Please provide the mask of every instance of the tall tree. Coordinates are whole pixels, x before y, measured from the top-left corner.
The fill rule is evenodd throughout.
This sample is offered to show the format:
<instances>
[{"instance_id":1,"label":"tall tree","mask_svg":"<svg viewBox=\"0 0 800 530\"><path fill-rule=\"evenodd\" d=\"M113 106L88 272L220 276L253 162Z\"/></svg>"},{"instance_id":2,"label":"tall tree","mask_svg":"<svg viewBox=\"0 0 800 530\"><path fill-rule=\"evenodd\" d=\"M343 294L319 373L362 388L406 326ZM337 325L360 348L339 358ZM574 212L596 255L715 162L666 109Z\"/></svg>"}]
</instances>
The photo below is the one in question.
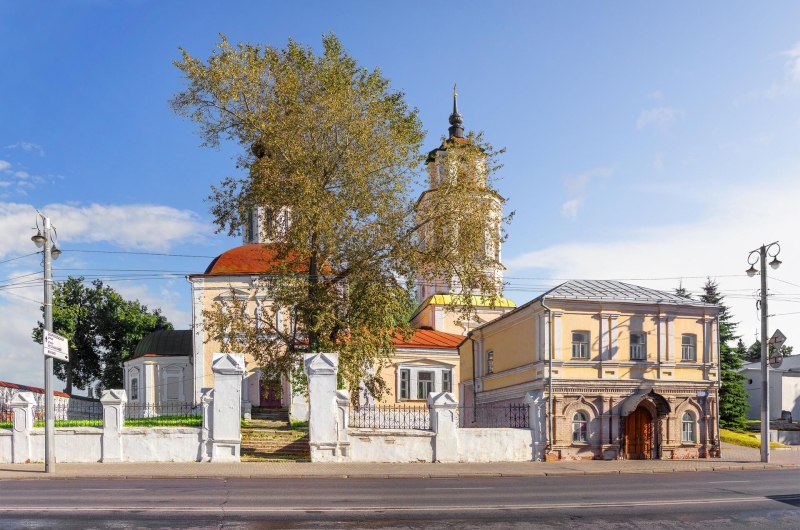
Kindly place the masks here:
<instances>
[{"instance_id":1,"label":"tall tree","mask_svg":"<svg viewBox=\"0 0 800 530\"><path fill-rule=\"evenodd\" d=\"M724 297L720 294L718 283L709 277L699 298L704 302L722 306L718 317L719 327L720 375L722 384L720 391L720 427L740 431L747 429L746 416L749 405L747 399L748 395L743 384L745 377L738 370L742 368L742 351L731 347L730 343L740 338L734 333L738 324L731 321L731 315L728 308L724 303Z\"/></svg>"},{"instance_id":2,"label":"tall tree","mask_svg":"<svg viewBox=\"0 0 800 530\"><path fill-rule=\"evenodd\" d=\"M680 297L690 299L692 298L692 294L689 292L687 290L683 285L681 280L679 283L679 285L674 291L675 294Z\"/></svg>"},{"instance_id":3,"label":"tall tree","mask_svg":"<svg viewBox=\"0 0 800 530\"><path fill-rule=\"evenodd\" d=\"M292 329L277 329L271 317L258 324L253 317L224 312L221 303L205 313L206 330L213 336L235 338L228 328L269 329L269 333L244 334L242 340L221 341L224 347L251 353L267 372L288 374L299 364L301 350L339 351L340 378L351 391L363 385L376 397L384 390L379 368L394 354L393 337L414 333L407 321L410 279L452 278L451 284L469 286L492 304L501 296L502 286L485 272L499 265L492 250L503 240L501 202L493 186L497 152L478 134L471 133L463 142L446 142L447 158L436 194L417 204L421 181L423 131L416 109L411 109L378 69L367 70L345 51L337 36L323 35L321 54L290 39L286 48L247 44L231 45L224 36L206 63L182 50L182 60L176 61L187 86L170 101L175 112L198 123L204 146L215 147L227 139L241 145L238 167L248 170L242 178L226 178L210 198L218 230L237 236L255 206L270 214L258 220L269 231L283 265L263 287L274 301L273 310L294 315ZM471 297L463 297L450 307L465 315L474 314ZM250 321L230 322L240 317Z\"/></svg>"},{"instance_id":4,"label":"tall tree","mask_svg":"<svg viewBox=\"0 0 800 530\"><path fill-rule=\"evenodd\" d=\"M137 301L126 301L109 286L104 286L102 281L96 280L87 285L83 277L69 277L66 282L54 282L53 297L53 331L67 338L69 345L69 362L54 361L54 373L60 380L65 381L65 392L71 394L74 387L82 390L97 383L96 391L106 388L122 388L122 362L131 355L137 344L146 334L159 329L172 329L172 325L161 314L159 308L151 312ZM32 331L33 340L41 344L43 325L41 321Z\"/></svg>"}]
</instances>

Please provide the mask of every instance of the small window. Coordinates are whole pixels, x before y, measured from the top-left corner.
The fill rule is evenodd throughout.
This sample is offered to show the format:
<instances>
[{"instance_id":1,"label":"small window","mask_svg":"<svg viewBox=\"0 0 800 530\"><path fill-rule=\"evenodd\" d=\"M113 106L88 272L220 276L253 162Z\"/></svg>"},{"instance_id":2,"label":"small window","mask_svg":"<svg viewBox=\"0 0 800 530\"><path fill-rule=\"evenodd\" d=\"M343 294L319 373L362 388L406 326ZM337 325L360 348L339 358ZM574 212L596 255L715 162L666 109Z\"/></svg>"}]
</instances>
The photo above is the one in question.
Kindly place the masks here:
<instances>
[{"instance_id":1,"label":"small window","mask_svg":"<svg viewBox=\"0 0 800 530\"><path fill-rule=\"evenodd\" d=\"M418 399L427 399L428 395L434 391L434 372L418 372L417 376L418 388Z\"/></svg>"},{"instance_id":2,"label":"small window","mask_svg":"<svg viewBox=\"0 0 800 530\"><path fill-rule=\"evenodd\" d=\"M136 378L131 378L130 383L130 399L134 401L138 400L138 377L134 377Z\"/></svg>"},{"instance_id":3,"label":"small window","mask_svg":"<svg viewBox=\"0 0 800 530\"><path fill-rule=\"evenodd\" d=\"M587 423L588 423L586 414L582 412L576 412L573 417L572 432L572 441L579 443L587 443Z\"/></svg>"},{"instance_id":4,"label":"small window","mask_svg":"<svg viewBox=\"0 0 800 530\"><path fill-rule=\"evenodd\" d=\"M689 412L685 412L682 417L682 423L681 438L683 443L695 443L695 423L694 416Z\"/></svg>"},{"instance_id":5,"label":"small window","mask_svg":"<svg viewBox=\"0 0 800 530\"><path fill-rule=\"evenodd\" d=\"M452 373L449 369L442 372L442 392L452 392Z\"/></svg>"},{"instance_id":6,"label":"small window","mask_svg":"<svg viewBox=\"0 0 800 530\"><path fill-rule=\"evenodd\" d=\"M409 399L409 392L410 374L409 370L400 370L400 384L399 395L400 399Z\"/></svg>"},{"instance_id":7,"label":"small window","mask_svg":"<svg viewBox=\"0 0 800 530\"><path fill-rule=\"evenodd\" d=\"M490 374L493 373L493 358L494 354L492 350L490 350L486 352L486 374Z\"/></svg>"},{"instance_id":8,"label":"small window","mask_svg":"<svg viewBox=\"0 0 800 530\"><path fill-rule=\"evenodd\" d=\"M630 333L630 356L631 360L646 360L646 335L643 333Z\"/></svg>"},{"instance_id":9,"label":"small window","mask_svg":"<svg viewBox=\"0 0 800 530\"><path fill-rule=\"evenodd\" d=\"M686 361L696 361L696 336L691 334L683 334L682 337L681 356L681 360Z\"/></svg>"},{"instance_id":10,"label":"small window","mask_svg":"<svg viewBox=\"0 0 800 530\"><path fill-rule=\"evenodd\" d=\"M572 332L572 358L589 358L589 332L584 331Z\"/></svg>"}]
</instances>

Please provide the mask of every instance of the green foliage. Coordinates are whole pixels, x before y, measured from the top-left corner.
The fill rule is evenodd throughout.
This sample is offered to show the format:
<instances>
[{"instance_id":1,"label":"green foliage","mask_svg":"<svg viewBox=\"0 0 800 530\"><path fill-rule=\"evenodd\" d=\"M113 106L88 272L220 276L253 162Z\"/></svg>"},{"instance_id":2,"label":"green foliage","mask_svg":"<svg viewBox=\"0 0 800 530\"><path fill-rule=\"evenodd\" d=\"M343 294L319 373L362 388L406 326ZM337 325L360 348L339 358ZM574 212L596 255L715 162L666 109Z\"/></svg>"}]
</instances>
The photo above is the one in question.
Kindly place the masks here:
<instances>
[{"instance_id":1,"label":"green foliage","mask_svg":"<svg viewBox=\"0 0 800 530\"><path fill-rule=\"evenodd\" d=\"M674 294L683 298L690 299L692 299L692 294L686 290L686 288L682 285L682 281L680 281L678 287L674 289Z\"/></svg>"},{"instance_id":2,"label":"green foliage","mask_svg":"<svg viewBox=\"0 0 800 530\"><path fill-rule=\"evenodd\" d=\"M125 419L124 424L125 427L202 427L202 415L163 415L144 418L133 418Z\"/></svg>"},{"instance_id":3,"label":"green foliage","mask_svg":"<svg viewBox=\"0 0 800 530\"><path fill-rule=\"evenodd\" d=\"M137 300L128 302L109 286L104 286L100 280L96 280L87 285L83 277L69 277L66 282L55 282L53 293L53 331L66 337L69 342L69 364L56 360L54 364L54 373L61 380L66 382L65 392L71 393L74 386L82 390L95 384L98 395L103 388L122 388L122 362L132 355L138 342L150 332L162 329L173 329L171 325L158 309L151 311ZM41 344L43 324L39 322L32 332L33 340Z\"/></svg>"},{"instance_id":4,"label":"green foliage","mask_svg":"<svg viewBox=\"0 0 800 530\"><path fill-rule=\"evenodd\" d=\"M255 206L263 208L258 224L270 235L282 266L271 272L259 288L273 301L269 310L255 316L236 300L204 311L204 325L210 339L229 351L250 353L268 373L279 373L291 379L304 351L338 351L341 382L352 391L361 388L379 398L387 389L381 374L394 352L394 338L414 334L408 322L412 310L411 279L447 278L483 294L491 304L501 296L502 285L485 272L498 266L494 251L503 239L502 199L492 187L498 153L478 134L470 133L464 142L444 140L439 151L446 154L438 171L436 189L417 202L425 156L421 151L424 134L417 110L408 107L403 93L393 90L380 70L363 68L346 51L335 35L323 35L321 54L290 39L286 48L246 44L231 45L224 36L206 63L182 50L182 59L174 63L184 76L185 88L170 101L173 111L197 123L204 146L217 147L221 141L234 141L243 148L236 164L248 172L241 178L229 177L211 191L211 208L218 230L233 235L240 234ZM459 309L467 319L475 313L469 296ZM276 326L276 312L291 316L292 326Z\"/></svg>"},{"instance_id":5,"label":"green foliage","mask_svg":"<svg viewBox=\"0 0 800 530\"><path fill-rule=\"evenodd\" d=\"M761 441L752 434L735 431L722 428L720 430L720 437L722 442L756 449L760 449L761 445ZM770 448L782 448L786 447L785 445L770 441Z\"/></svg>"},{"instance_id":6,"label":"green foliage","mask_svg":"<svg viewBox=\"0 0 800 530\"><path fill-rule=\"evenodd\" d=\"M736 323L731 322L732 317L728 307L724 305L724 298L719 292L719 287L717 283L709 278L704 286L700 299L707 303L718 305L722 307L718 319L719 323L720 353L720 369L721 385L719 398L720 422L720 427L737 431L743 431L747 428L746 415L749 408L748 396L743 383L745 377L737 371L742 368L742 357L744 353L744 344L739 339L739 347L735 349L730 346L731 342L740 338L735 335Z\"/></svg>"}]
</instances>

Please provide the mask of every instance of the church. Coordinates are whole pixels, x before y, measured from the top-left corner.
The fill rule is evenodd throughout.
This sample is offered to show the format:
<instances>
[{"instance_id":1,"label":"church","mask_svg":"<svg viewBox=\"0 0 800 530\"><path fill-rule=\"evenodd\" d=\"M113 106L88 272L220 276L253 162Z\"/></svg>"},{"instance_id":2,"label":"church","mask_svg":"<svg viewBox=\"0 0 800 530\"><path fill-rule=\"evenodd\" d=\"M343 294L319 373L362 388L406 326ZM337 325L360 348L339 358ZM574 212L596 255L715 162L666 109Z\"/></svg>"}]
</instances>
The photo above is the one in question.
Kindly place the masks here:
<instances>
[{"instance_id":1,"label":"church","mask_svg":"<svg viewBox=\"0 0 800 530\"><path fill-rule=\"evenodd\" d=\"M204 328L203 311L211 309L214 304L230 302L235 296L251 314L271 312L271 301L259 286L260 282L269 281L270 273L280 268L272 236L289 219L285 212L269 212L261 207L248 212L241 246L229 250L212 260L204 272L190 275L186 278L191 285L192 315L192 330L159 331L143 339L132 357L124 362L125 385L130 402L153 404L165 402L199 403L202 388L212 387L211 361L213 354L220 351L220 345L211 340ZM469 331L512 310L516 305L510 300L501 298L490 308L477 293L464 293L454 288L452 279L436 278L433 282L418 280L416 291L418 306L411 318L411 326L417 330L412 337L395 339L395 353L390 365L381 370L388 388L381 404L407 403L423 405L430 392L459 392L460 371L459 346ZM292 418L301 421L307 419L308 412L306 396L297 394L288 379L267 380L254 360L247 355L242 393L244 412L253 406L288 408ZM418 202L431 199L440 183L442 158L446 156L448 142L465 142L463 120L454 94L448 139L439 147L431 151L426 162L430 188L422 192ZM456 296L471 296L477 315L475 320L465 321L448 309ZM276 326L282 329L291 325L289 317L279 311L275 312ZM498 266L488 273L501 283L500 247L494 250ZM502 198L496 198L497 207L502 209Z\"/></svg>"}]
</instances>

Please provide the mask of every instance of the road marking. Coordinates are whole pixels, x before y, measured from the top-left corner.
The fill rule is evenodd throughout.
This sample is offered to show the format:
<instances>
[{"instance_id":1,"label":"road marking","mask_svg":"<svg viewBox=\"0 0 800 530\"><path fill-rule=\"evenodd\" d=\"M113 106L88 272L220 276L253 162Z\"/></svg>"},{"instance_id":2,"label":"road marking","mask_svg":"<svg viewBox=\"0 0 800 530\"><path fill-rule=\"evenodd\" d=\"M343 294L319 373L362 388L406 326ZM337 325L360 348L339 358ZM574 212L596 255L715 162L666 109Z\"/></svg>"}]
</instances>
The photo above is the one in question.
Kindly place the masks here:
<instances>
[{"instance_id":1,"label":"road marking","mask_svg":"<svg viewBox=\"0 0 800 530\"><path fill-rule=\"evenodd\" d=\"M0 507L0 512L110 512L131 511L161 513L177 512L198 513L299 513L314 512L323 513L388 511L409 512L443 512L456 510L469 511L504 510L580 509L622 507L718 504L762 502L766 501L783 502L800 500L800 495L777 495L773 498L765 497L750 497L707 499L687 499L663 501L617 502L606 503L520 504L474 506L455 506L451 504L439 506L341 506L319 507L310 506L304 507L237 507L229 506L214 508L203 508L195 506L167 506L163 507L141 506L87 507L74 506L62 507L35 506L23 507Z\"/></svg>"},{"instance_id":2,"label":"road marking","mask_svg":"<svg viewBox=\"0 0 800 530\"><path fill-rule=\"evenodd\" d=\"M82 491L145 491L145 488L83 488Z\"/></svg>"},{"instance_id":3,"label":"road marking","mask_svg":"<svg viewBox=\"0 0 800 530\"><path fill-rule=\"evenodd\" d=\"M732 483L747 483L752 481L746 480L732 480L730 481L719 481L709 482L709 484Z\"/></svg>"},{"instance_id":4,"label":"road marking","mask_svg":"<svg viewBox=\"0 0 800 530\"><path fill-rule=\"evenodd\" d=\"M423 488L426 490L491 490L497 488L491 487L441 487L437 488Z\"/></svg>"}]
</instances>

